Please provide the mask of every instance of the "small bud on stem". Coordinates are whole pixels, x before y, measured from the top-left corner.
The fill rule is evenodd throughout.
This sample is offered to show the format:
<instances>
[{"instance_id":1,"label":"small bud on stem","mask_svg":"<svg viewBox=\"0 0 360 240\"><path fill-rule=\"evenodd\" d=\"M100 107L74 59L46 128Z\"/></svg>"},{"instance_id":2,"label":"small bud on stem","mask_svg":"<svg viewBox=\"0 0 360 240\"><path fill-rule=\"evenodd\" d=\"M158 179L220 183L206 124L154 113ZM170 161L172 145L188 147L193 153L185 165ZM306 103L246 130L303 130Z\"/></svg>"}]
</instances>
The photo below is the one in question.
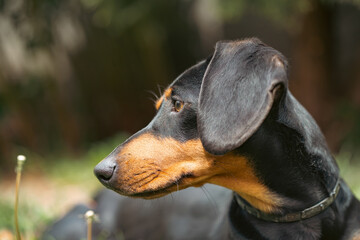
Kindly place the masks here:
<instances>
[{"instance_id":1,"label":"small bud on stem","mask_svg":"<svg viewBox=\"0 0 360 240\"><path fill-rule=\"evenodd\" d=\"M95 211L89 210L85 213L85 215L84 216L87 221L87 240L91 240L92 238L92 222L97 219L95 218L97 217L94 212Z\"/></svg>"},{"instance_id":2,"label":"small bud on stem","mask_svg":"<svg viewBox=\"0 0 360 240\"><path fill-rule=\"evenodd\" d=\"M19 191L19 187L21 178L21 174L24 162L25 162L26 158L24 155L18 155L17 158L17 165L15 170L16 174L16 181L15 198L14 217L16 234L16 238L17 240L21 240L21 237L18 222L18 207Z\"/></svg>"}]
</instances>

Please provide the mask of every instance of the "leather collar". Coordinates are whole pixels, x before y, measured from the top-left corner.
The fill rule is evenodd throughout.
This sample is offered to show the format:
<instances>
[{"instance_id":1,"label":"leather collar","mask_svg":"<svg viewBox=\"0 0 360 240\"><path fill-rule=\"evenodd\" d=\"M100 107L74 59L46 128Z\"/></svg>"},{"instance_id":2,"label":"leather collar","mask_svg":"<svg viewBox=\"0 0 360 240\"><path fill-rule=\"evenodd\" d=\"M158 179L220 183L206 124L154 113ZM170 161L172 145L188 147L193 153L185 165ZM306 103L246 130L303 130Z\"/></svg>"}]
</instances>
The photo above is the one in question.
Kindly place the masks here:
<instances>
[{"instance_id":1,"label":"leather collar","mask_svg":"<svg viewBox=\"0 0 360 240\"><path fill-rule=\"evenodd\" d=\"M338 179L334 188L328 197L322 200L316 204L310 207L298 212L290 213L282 215L267 213L261 211L253 207L243 199L236 193L234 191L234 196L237 203L240 207L248 213L260 219L271 222L294 222L299 221L310 218L321 213L334 202L339 192L340 188L340 183Z\"/></svg>"}]
</instances>

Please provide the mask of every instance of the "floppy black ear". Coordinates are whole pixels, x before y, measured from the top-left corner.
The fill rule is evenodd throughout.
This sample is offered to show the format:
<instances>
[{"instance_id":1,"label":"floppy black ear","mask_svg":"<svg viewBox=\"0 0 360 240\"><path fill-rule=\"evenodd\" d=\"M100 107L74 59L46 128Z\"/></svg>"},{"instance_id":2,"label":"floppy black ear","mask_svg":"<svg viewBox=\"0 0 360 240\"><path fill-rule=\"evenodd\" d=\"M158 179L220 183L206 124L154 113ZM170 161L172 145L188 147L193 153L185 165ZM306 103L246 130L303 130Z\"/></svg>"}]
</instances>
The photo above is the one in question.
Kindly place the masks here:
<instances>
[{"instance_id":1,"label":"floppy black ear","mask_svg":"<svg viewBox=\"0 0 360 240\"><path fill-rule=\"evenodd\" d=\"M216 155L221 155L238 147L246 141L259 127L265 119L269 112L273 104L276 90L280 87L286 91L287 84L286 61L282 55L276 50L265 45L256 39L228 42L217 42L215 51L206 71L203 79L199 97L198 122L198 129L201 141L205 149L209 152Z\"/></svg>"}]
</instances>

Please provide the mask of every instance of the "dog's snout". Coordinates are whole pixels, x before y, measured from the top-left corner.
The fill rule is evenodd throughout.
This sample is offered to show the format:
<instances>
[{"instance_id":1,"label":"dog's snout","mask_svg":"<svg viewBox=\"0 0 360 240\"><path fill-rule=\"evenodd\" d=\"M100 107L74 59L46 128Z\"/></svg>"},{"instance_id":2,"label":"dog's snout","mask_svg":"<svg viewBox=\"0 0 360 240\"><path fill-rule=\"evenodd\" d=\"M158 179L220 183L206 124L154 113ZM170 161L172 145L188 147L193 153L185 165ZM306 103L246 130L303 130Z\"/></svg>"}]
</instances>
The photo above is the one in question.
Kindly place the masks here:
<instances>
[{"instance_id":1,"label":"dog's snout","mask_svg":"<svg viewBox=\"0 0 360 240\"><path fill-rule=\"evenodd\" d=\"M106 158L98 164L96 166L94 169L94 172L97 178L102 182L107 182L111 179L114 174L116 167L116 163L107 158Z\"/></svg>"}]
</instances>

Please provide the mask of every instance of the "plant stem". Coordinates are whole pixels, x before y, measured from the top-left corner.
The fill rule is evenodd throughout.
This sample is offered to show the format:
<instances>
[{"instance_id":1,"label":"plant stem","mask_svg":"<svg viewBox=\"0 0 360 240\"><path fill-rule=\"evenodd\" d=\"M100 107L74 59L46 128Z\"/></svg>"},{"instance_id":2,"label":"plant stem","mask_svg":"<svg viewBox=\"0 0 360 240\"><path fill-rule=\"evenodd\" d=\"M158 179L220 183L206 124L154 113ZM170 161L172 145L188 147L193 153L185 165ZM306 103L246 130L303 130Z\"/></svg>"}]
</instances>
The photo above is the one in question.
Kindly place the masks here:
<instances>
[{"instance_id":1,"label":"plant stem","mask_svg":"<svg viewBox=\"0 0 360 240\"><path fill-rule=\"evenodd\" d=\"M16 238L17 240L21 240L21 237L19 229L18 220L18 204L19 192L19 188L21 177L21 172L17 172L16 181L16 190L15 207L14 211L15 215L15 220Z\"/></svg>"},{"instance_id":2,"label":"plant stem","mask_svg":"<svg viewBox=\"0 0 360 240\"><path fill-rule=\"evenodd\" d=\"M95 217L96 217L95 213L91 210L88 210L85 214L85 218L87 222L87 240L92 240L92 223Z\"/></svg>"},{"instance_id":3,"label":"plant stem","mask_svg":"<svg viewBox=\"0 0 360 240\"><path fill-rule=\"evenodd\" d=\"M15 172L16 170L16 178L15 197L14 216L15 227L16 233L16 238L17 240L21 240L21 236L19 228L18 219L18 211L19 193L19 189L21 178L22 167L25 160L26 160L25 156L21 155L20 154L17 158L17 166Z\"/></svg>"},{"instance_id":4,"label":"plant stem","mask_svg":"<svg viewBox=\"0 0 360 240\"><path fill-rule=\"evenodd\" d=\"M87 231L87 238L88 240L92 240L92 218L89 218L87 221L88 228Z\"/></svg>"}]
</instances>

